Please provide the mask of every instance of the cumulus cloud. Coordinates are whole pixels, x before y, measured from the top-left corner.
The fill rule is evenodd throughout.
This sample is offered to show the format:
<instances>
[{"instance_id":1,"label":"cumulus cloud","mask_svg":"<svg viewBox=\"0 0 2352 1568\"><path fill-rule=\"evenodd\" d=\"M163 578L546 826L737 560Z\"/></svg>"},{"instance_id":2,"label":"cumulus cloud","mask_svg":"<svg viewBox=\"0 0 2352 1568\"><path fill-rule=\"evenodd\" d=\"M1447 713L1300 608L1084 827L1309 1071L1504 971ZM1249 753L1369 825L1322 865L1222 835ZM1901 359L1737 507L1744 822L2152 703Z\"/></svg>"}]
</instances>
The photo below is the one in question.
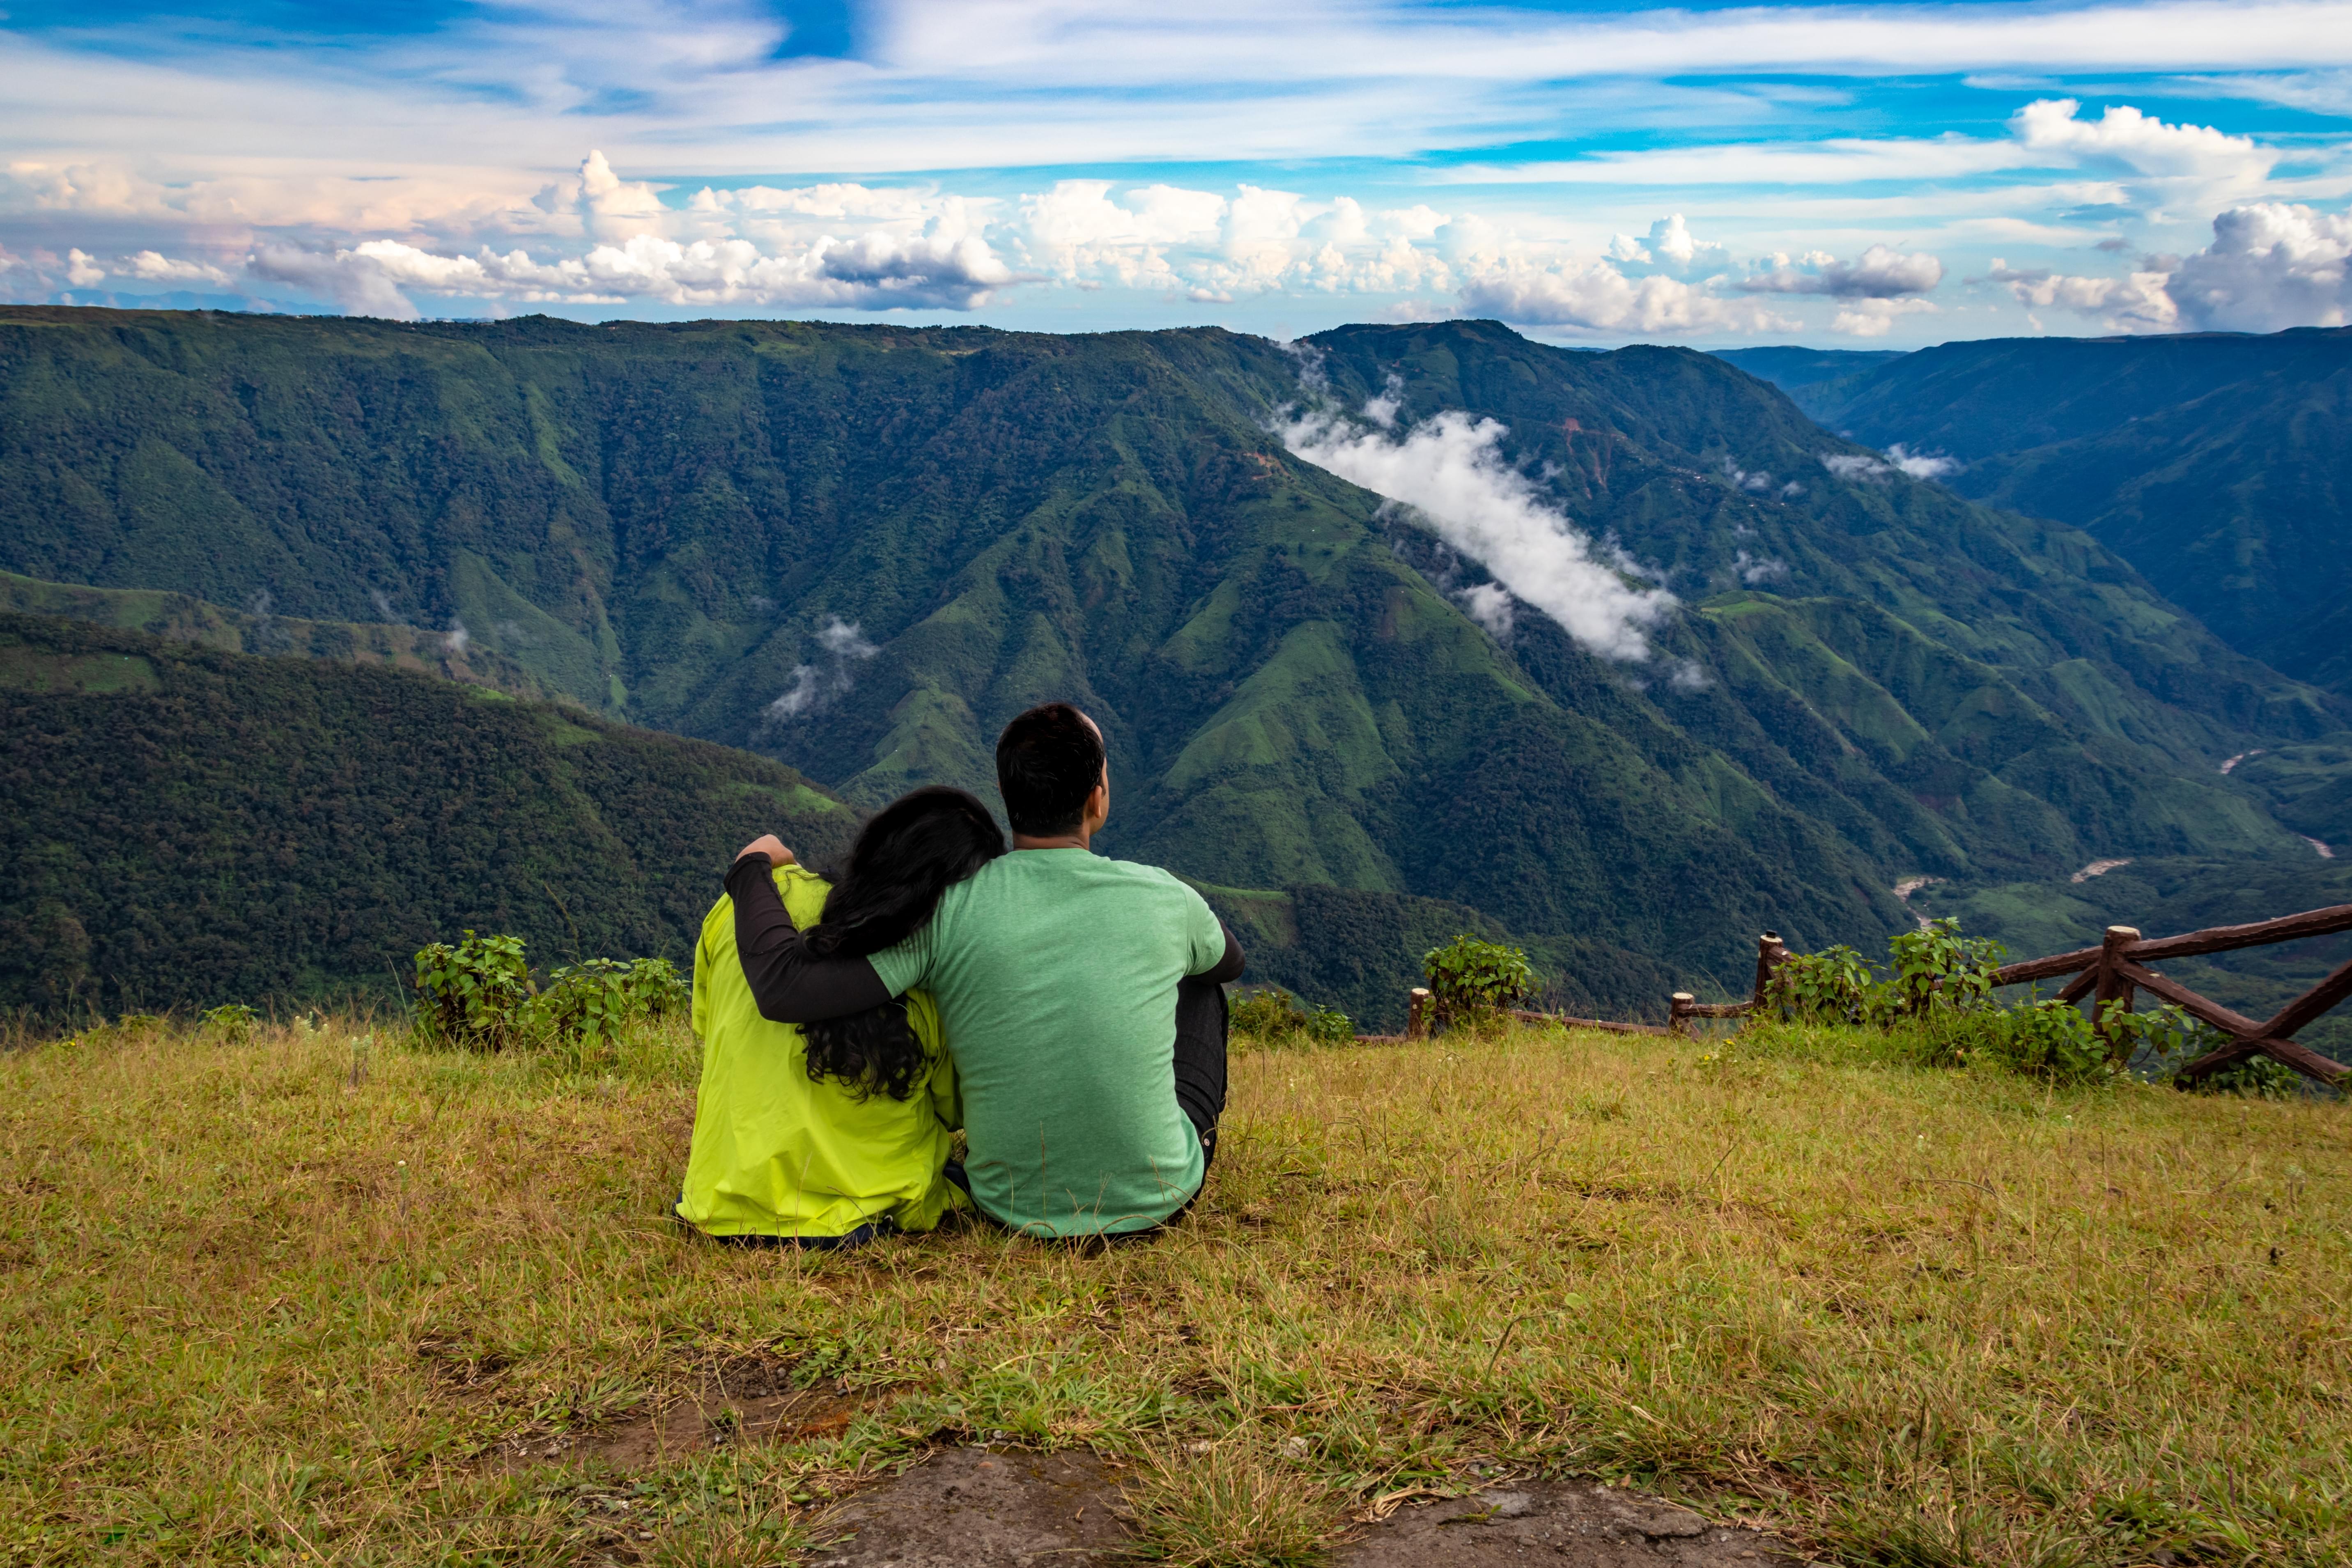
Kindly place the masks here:
<instances>
[{"instance_id":1,"label":"cumulus cloud","mask_svg":"<svg viewBox=\"0 0 2352 1568\"><path fill-rule=\"evenodd\" d=\"M1743 584L1753 587L1770 581L1786 579L1790 574L1790 568L1785 561L1776 558L1756 556L1745 549L1735 552L1734 568Z\"/></svg>"},{"instance_id":2,"label":"cumulus cloud","mask_svg":"<svg viewBox=\"0 0 2352 1568\"><path fill-rule=\"evenodd\" d=\"M671 305L972 309L1017 278L982 239L949 214L911 237L876 230L767 252L744 238L679 241L648 234L594 247L584 257L539 260L523 249L447 256L396 240L373 240L328 253L279 244L257 247L248 266L257 275L327 292L348 312L408 320L420 314L404 291L463 298L538 302L610 303L644 300Z\"/></svg>"},{"instance_id":3,"label":"cumulus cloud","mask_svg":"<svg viewBox=\"0 0 2352 1568\"><path fill-rule=\"evenodd\" d=\"M1604 259L1566 260L1549 264L1514 258L1498 259L1471 277L1459 293L1464 310L1520 324L1559 327L1599 332L1682 333L1706 331L1796 331L1802 323L1748 300L1722 299L1689 283L1660 274L1632 279Z\"/></svg>"},{"instance_id":4,"label":"cumulus cloud","mask_svg":"<svg viewBox=\"0 0 2352 1568\"><path fill-rule=\"evenodd\" d=\"M2281 154L2259 145L2251 137L2229 135L2214 128L2186 123L2170 124L2127 105L2110 105L2097 121L2081 120L2077 100L2038 100L2019 110L2009 121L2012 138L2026 150L2143 177L2142 190L2158 196L2185 184L2197 186L2252 184L2266 178Z\"/></svg>"},{"instance_id":5,"label":"cumulus cloud","mask_svg":"<svg viewBox=\"0 0 2352 1568\"><path fill-rule=\"evenodd\" d=\"M2191 330L2266 332L2299 326L2340 326L2352 320L2352 216L2324 213L2299 204L2263 202L2232 207L2213 217L2211 243L2188 257L2146 257L2138 268L2122 277L2075 276L2038 268L2012 268L1998 257L1984 281L2000 284L2020 302L2035 309L2061 308L2095 320L2110 331L2147 332Z\"/></svg>"},{"instance_id":6,"label":"cumulus cloud","mask_svg":"<svg viewBox=\"0 0 2352 1568\"><path fill-rule=\"evenodd\" d=\"M1894 470L1890 466L1877 458L1860 454L1826 454L1822 458L1824 468L1839 479L1850 481L1881 481Z\"/></svg>"},{"instance_id":7,"label":"cumulus cloud","mask_svg":"<svg viewBox=\"0 0 2352 1568\"><path fill-rule=\"evenodd\" d=\"M2352 303L2352 287L2347 287L2347 259L2352 258L2352 215L2323 214L2300 205L2261 202L2224 212L2214 218L2212 244L2182 260L2168 278L2167 291L2188 323L2207 330L2271 331L2299 325L2338 326L2346 324Z\"/></svg>"},{"instance_id":8,"label":"cumulus cloud","mask_svg":"<svg viewBox=\"0 0 2352 1568\"><path fill-rule=\"evenodd\" d=\"M1939 258L1931 254L1898 252L1883 244L1873 244L1857 258L1846 262L1822 252L1808 254L1793 265L1785 254L1771 257L1771 267L1740 279L1739 289L1751 293L1818 294L1838 299L1889 300L1932 290L1941 280L1944 269Z\"/></svg>"},{"instance_id":9,"label":"cumulus cloud","mask_svg":"<svg viewBox=\"0 0 2352 1568\"><path fill-rule=\"evenodd\" d=\"M165 257L153 249L146 249L124 259L116 269L121 274L144 281L184 282L205 282L226 286L231 281L229 275L221 268L208 264Z\"/></svg>"},{"instance_id":10,"label":"cumulus cloud","mask_svg":"<svg viewBox=\"0 0 2352 1568\"><path fill-rule=\"evenodd\" d=\"M1718 243L1699 241L1692 235L1682 214L1677 213L1654 222L1645 241L1622 233L1614 236L1606 254L1608 259L1618 263L1654 264L1685 268L1696 265L1707 266L1719 265L1728 259L1728 251Z\"/></svg>"},{"instance_id":11,"label":"cumulus cloud","mask_svg":"<svg viewBox=\"0 0 2352 1568\"><path fill-rule=\"evenodd\" d=\"M1937 308L1932 301L1915 297L1893 299L1866 298L1843 302L1830 321L1830 331L1845 335L1870 337L1887 335L1898 316L1920 312L1935 313Z\"/></svg>"},{"instance_id":12,"label":"cumulus cloud","mask_svg":"<svg viewBox=\"0 0 2352 1568\"><path fill-rule=\"evenodd\" d=\"M1498 446L1507 427L1456 411L1442 412L1400 434L1368 426L1328 410L1304 412L1278 429L1293 454L1412 510L1446 542L1483 564L1508 594L1547 614L1580 643L1608 658L1643 659L1650 650L1645 634L1675 603L1664 590L1637 586L1562 514L1541 500L1533 481L1507 463ZM1491 630L1508 600L1486 595L1474 611Z\"/></svg>"}]
</instances>

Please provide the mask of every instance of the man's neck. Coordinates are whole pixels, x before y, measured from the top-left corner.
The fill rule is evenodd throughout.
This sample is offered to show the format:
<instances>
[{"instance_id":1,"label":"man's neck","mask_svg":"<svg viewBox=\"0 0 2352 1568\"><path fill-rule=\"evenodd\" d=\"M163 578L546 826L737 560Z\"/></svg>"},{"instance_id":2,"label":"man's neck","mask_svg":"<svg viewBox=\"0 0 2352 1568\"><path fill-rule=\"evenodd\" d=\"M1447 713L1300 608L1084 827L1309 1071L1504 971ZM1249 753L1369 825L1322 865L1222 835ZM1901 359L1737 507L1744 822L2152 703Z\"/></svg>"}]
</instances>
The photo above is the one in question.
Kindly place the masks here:
<instances>
[{"instance_id":1,"label":"man's neck","mask_svg":"<svg viewBox=\"0 0 2352 1568\"><path fill-rule=\"evenodd\" d=\"M1013 847L1015 851L1039 849L1076 848L1084 850L1090 849L1090 834L1082 830L1076 833L1038 837L1028 836L1016 833L1013 836Z\"/></svg>"}]
</instances>

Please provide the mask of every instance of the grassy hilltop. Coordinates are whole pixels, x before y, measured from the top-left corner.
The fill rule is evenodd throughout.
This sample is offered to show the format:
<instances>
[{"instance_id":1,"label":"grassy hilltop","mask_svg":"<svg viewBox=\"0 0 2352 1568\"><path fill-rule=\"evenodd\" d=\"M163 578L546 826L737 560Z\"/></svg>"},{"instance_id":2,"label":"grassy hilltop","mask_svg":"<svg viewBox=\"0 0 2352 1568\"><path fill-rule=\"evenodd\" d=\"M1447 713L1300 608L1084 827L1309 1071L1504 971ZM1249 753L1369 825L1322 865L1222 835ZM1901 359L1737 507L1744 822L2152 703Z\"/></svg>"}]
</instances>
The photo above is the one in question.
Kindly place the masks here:
<instances>
[{"instance_id":1,"label":"grassy hilltop","mask_svg":"<svg viewBox=\"0 0 2352 1568\"><path fill-rule=\"evenodd\" d=\"M0 309L0 567L49 583L192 598L329 626L304 645L331 659L341 637L464 648L478 679L506 669L605 715L770 755L860 807L930 780L989 790L988 744L1003 718L1041 696L1075 696L1104 719L1119 787L1107 851L1160 862L1211 889L1278 978L1385 1024L1427 931L1449 924L1525 941L1578 1007L1650 1008L1670 985L1738 980L1758 929L1874 947L1908 918L1888 889L1905 875L2005 886L2063 877L2093 858L2163 856L2310 867L2313 854L2270 791L2219 763L2247 751L2320 752L2347 721L2339 704L2229 650L2086 533L1995 512L1884 468L1721 360L1667 349L1570 354L1482 322L1339 330L1295 350L1212 330L1082 337L780 322L422 324ZM1507 425L1502 452L1549 505L1656 570L1680 600L1647 667L1601 661L1528 608L1502 639L1468 617L1458 596L1484 574L1373 496L1291 456L1271 427L1307 366L1339 406L1394 388L1405 421L1458 409Z\"/></svg>"},{"instance_id":2,"label":"grassy hilltop","mask_svg":"<svg viewBox=\"0 0 2352 1568\"><path fill-rule=\"evenodd\" d=\"M1142 1542L1194 1562L1305 1564L1369 1502L1547 1468L1630 1479L1864 1564L2340 1563L2352 1556L2352 1342L2340 1310L2351 1187L2339 1105L2200 1098L2131 1084L2067 1090L1985 1069L1926 1071L1877 1059L1862 1034L1827 1034L1809 1052L1527 1031L1408 1048L1243 1050L1216 1167L1201 1205L1177 1233L1094 1255L969 1228L837 1256L722 1250L667 1224L693 1109L693 1043L677 1026L628 1035L591 1055L419 1053L380 1021L338 1019L231 1040L111 1029L0 1055L1 1559L13 1563L772 1563L820 1537L828 1502L942 1437L1097 1448L1121 1461ZM797 1413L770 1437L718 1415L736 1403Z\"/></svg>"}]
</instances>

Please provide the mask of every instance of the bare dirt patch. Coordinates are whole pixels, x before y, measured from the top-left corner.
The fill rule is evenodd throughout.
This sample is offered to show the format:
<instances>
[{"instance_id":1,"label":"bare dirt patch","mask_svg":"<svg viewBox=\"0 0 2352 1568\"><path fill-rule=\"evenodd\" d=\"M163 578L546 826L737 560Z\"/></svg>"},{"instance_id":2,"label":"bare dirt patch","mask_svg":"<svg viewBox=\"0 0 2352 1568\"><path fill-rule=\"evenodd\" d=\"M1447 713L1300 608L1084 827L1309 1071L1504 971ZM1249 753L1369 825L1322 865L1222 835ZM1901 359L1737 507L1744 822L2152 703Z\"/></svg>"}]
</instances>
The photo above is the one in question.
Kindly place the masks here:
<instances>
[{"instance_id":1,"label":"bare dirt patch","mask_svg":"<svg viewBox=\"0 0 2352 1568\"><path fill-rule=\"evenodd\" d=\"M1087 1451L1041 1454L973 1447L941 1449L898 1477L860 1494L829 1517L826 1527L840 1533L813 1559L824 1568L1097 1568L1131 1558L1132 1539L1121 1521L1118 1469Z\"/></svg>"},{"instance_id":2,"label":"bare dirt patch","mask_svg":"<svg viewBox=\"0 0 2352 1568\"><path fill-rule=\"evenodd\" d=\"M838 1437L872 1400L845 1394L834 1386L795 1387L790 1363L760 1356L741 1356L708 1367L693 1389L637 1415L586 1429L534 1432L506 1438L483 1456L484 1462L511 1469L594 1462L628 1473L653 1469L688 1456L735 1445Z\"/></svg>"},{"instance_id":3,"label":"bare dirt patch","mask_svg":"<svg viewBox=\"0 0 2352 1568\"><path fill-rule=\"evenodd\" d=\"M1490 1489L1474 1496L1404 1510L1366 1529L1335 1553L1337 1568L1481 1568L1490 1565L1543 1563L1571 1568L1793 1568L1804 1560L1785 1543L1759 1531L1711 1525L1697 1514L1662 1500L1590 1481L1533 1481Z\"/></svg>"}]
</instances>

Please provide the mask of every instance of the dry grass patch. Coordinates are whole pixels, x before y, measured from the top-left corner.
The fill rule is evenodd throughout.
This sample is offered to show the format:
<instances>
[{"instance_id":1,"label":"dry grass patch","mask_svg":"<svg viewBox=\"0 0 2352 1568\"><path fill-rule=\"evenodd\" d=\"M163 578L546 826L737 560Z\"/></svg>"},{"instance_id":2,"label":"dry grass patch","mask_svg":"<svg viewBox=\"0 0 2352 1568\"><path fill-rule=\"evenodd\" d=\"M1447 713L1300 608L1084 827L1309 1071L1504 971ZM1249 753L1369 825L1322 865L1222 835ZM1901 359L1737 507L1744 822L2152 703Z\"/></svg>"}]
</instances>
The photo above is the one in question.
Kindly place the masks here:
<instances>
[{"instance_id":1,"label":"dry grass patch","mask_svg":"<svg viewBox=\"0 0 2352 1568\"><path fill-rule=\"evenodd\" d=\"M2351 1139L2341 1106L2196 1098L2137 1087L2058 1091L2004 1076L1757 1057L1656 1041L1521 1031L1487 1044L1241 1052L1216 1174L1192 1222L1159 1241L1090 1255L972 1228L835 1256L742 1251L706 1245L667 1221L691 1116L694 1044L672 1028L565 1061L414 1052L381 1027L335 1022L230 1044L166 1029L42 1045L0 1059L0 1559L13 1563L771 1561L798 1550L811 1510L946 1431L1160 1458L1136 1500L1144 1548L1197 1563L1310 1560L1352 1506L1402 1490L1546 1468L1633 1479L1714 1512L1770 1521L1844 1561L1898 1564L2352 1561ZM692 1399L743 1357L854 1412L845 1426L619 1463L576 1441L545 1465L485 1462L513 1440L609 1433Z\"/></svg>"}]
</instances>

